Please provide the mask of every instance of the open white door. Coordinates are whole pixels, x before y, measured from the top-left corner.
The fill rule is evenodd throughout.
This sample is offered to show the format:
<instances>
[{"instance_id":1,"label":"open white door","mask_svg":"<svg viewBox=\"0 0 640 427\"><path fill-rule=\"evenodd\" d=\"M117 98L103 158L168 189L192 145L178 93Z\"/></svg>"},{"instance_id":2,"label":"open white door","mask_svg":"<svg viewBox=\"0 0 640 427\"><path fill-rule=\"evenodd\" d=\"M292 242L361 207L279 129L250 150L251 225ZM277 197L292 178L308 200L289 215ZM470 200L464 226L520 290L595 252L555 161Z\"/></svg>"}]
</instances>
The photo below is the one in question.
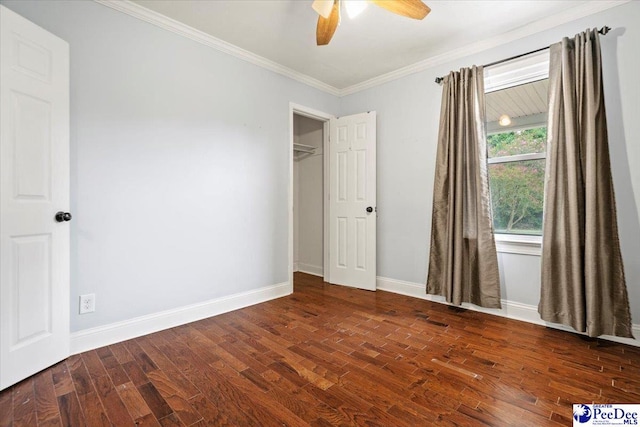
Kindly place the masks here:
<instances>
[{"instance_id":1,"label":"open white door","mask_svg":"<svg viewBox=\"0 0 640 427\"><path fill-rule=\"evenodd\" d=\"M330 124L329 162L330 174L329 207L329 231L330 235L329 264L329 279L331 283L371 290L376 290L376 112L370 112L331 119Z\"/></svg>"},{"instance_id":2,"label":"open white door","mask_svg":"<svg viewBox=\"0 0 640 427\"><path fill-rule=\"evenodd\" d=\"M69 226L63 215L69 208L69 51L68 44L0 4L0 333L0 390L5 388L69 356L69 240ZM61 222L55 220L58 211Z\"/></svg>"}]
</instances>

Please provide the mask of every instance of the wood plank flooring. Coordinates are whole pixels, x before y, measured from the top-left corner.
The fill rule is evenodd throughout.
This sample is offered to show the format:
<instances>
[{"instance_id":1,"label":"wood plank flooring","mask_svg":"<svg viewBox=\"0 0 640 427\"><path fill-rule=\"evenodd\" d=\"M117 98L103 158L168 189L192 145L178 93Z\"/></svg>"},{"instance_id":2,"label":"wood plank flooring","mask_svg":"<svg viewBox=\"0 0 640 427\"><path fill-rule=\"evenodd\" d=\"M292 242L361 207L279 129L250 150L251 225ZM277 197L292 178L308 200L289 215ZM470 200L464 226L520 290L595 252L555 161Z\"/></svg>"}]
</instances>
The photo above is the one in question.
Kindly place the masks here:
<instances>
[{"instance_id":1,"label":"wood plank flooring","mask_svg":"<svg viewBox=\"0 0 640 427\"><path fill-rule=\"evenodd\" d=\"M312 276L296 273L294 295L70 357L64 361L0 393L0 426L310 426L411 426L447 425L535 426L572 425L572 403L640 403L640 349L583 337L578 335L380 291L374 293L330 285Z\"/></svg>"}]
</instances>

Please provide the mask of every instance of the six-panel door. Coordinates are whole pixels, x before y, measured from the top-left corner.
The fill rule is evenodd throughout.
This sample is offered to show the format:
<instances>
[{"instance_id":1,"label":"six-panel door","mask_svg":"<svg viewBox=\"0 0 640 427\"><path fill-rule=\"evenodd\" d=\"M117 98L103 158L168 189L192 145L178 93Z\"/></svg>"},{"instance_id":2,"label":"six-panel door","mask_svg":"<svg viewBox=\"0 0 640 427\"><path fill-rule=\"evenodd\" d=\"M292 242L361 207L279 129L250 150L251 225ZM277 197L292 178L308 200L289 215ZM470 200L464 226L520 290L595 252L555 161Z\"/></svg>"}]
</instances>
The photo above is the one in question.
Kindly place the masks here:
<instances>
[{"instance_id":1,"label":"six-panel door","mask_svg":"<svg viewBox=\"0 0 640 427\"><path fill-rule=\"evenodd\" d=\"M330 190L329 194L330 262L329 281L333 283L371 290L376 289L376 112L370 112L332 119L330 125Z\"/></svg>"},{"instance_id":2,"label":"six-panel door","mask_svg":"<svg viewBox=\"0 0 640 427\"><path fill-rule=\"evenodd\" d=\"M67 43L6 8L0 5L0 239L0 390L7 387L69 356L69 223L55 221L56 211L69 211L69 49Z\"/></svg>"}]
</instances>

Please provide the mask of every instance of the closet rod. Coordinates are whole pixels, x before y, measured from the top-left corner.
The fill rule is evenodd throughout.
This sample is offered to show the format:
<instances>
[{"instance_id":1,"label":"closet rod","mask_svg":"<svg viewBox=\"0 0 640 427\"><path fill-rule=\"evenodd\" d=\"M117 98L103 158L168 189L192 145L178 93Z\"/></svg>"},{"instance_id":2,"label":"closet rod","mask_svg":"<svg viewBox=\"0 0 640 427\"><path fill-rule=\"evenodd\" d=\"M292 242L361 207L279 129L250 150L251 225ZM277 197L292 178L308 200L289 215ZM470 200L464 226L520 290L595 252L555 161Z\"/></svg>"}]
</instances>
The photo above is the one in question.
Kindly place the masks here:
<instances>
[{"instance_id":1,"label":"closet rod","mask_svg":"<svg viewBox=\"0 0 640 427\"><path fill-rule=\"evenodd\" d=\"M545 47L534 50L504 59L492 62L488 64L483 65L484 68L496 65L525 56L535 53L543 51L550 48L549 46ZM612 29L607 26L605 26L598 30L598 33L605 35ZM444 81L445 76L435 78L435 83L439 84Z\"/></svg>"},{"instance_id":2,"label":"closet rod","mask_svg":"<svg viewBox=\"0 0 640 427\"><path fill-rule=\"evenodd\" d=\"M316 149L316 147L302 144L294 143L293 146L294 151L302 152L307 153L315 153Z\"/></svg>"}]
</instances>

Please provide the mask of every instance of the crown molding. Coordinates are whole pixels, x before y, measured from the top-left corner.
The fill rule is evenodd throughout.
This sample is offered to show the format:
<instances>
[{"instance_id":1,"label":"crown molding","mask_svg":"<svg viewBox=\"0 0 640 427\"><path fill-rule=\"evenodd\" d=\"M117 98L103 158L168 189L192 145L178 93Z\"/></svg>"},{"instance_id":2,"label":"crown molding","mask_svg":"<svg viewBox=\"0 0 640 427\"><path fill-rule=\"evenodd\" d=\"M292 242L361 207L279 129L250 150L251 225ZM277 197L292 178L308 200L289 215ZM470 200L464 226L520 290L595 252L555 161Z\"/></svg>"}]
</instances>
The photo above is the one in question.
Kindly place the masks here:
<instances>
[{"instance_id":1,"label":"crown molding","mask_svg":"<svg viewBox=\"0 0 640 427\"><path fill-rule=\"evenodd\" d=\"M553 28L602 11L628 3L633 0L614 0L612 1L591 1L549 17L531 23L506 33L452 50L448 52L431 57L419 62L370 79L340 90L340 96L346 96L367 89L440 65L483 51L497 47Z\"/></svg>"},{"instance_id":2,"label":"crown molding","mask_svg":"<svg viewBox=\"0 0 640 427\"><path fill-rule=\"evenodd\" d=\"M157 26L197 42L246 61L253 64L333 95L340 96L340 90L328 84L270 60L203 32L166 16L127 0L94 0L95 2Z\"/></svg>"},{"instance_id":3,"label":"crown molding","mask_svg":"<svg viewBox=\"0 0 640 427\"><path fill-rule=\"evenodd\" d=\"M536 34L599 12L631 2L633 0L590 1L579 6L531 23L512 31L434 56L410 65L345 88L339 89L335 87L222 40L161 14L134 3L129 0L93 0L98 3L124 13L228 54L335 96L340 97L352 94L440 65L483 51L507 44L519 39Z\"/></svg>"}]
</instances>

